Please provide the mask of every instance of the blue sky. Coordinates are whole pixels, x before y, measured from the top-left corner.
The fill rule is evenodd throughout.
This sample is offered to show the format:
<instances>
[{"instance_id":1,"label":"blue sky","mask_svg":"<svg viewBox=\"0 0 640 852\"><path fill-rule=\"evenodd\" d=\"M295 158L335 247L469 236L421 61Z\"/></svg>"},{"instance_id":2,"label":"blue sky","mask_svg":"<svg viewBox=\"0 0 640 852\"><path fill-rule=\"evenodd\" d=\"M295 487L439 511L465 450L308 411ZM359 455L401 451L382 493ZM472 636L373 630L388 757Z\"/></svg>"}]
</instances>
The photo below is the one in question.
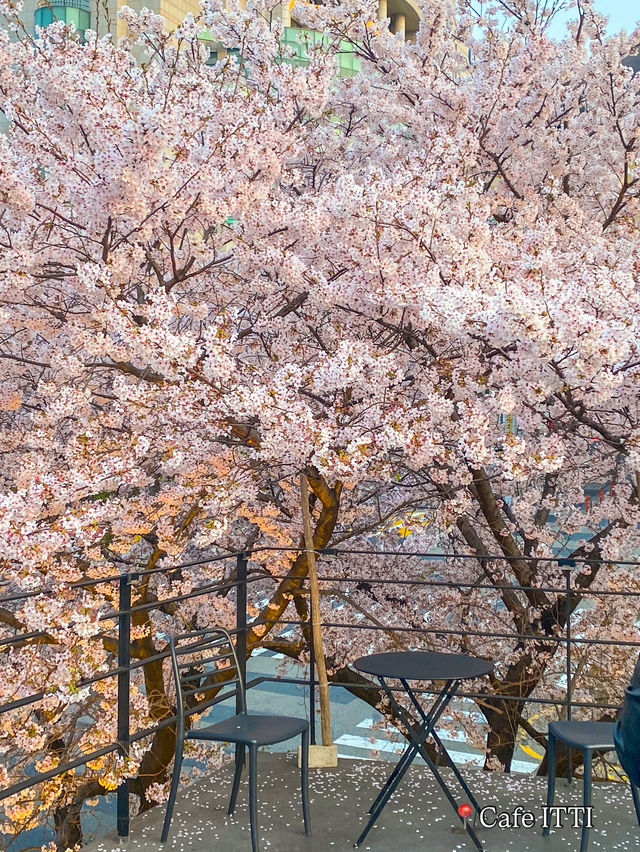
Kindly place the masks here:
<instances>
[{"instance_id":1,"label":"blue sky","mask_svg":"<svg viewBox=\"0 0 640 852\"><path fill-rule=\"evenodd\" d=\"M595 5L598 11L610 18L608 32L612 34L624 29L629 32L633 30L637 22L640 21L640 4L639 0L596 0ZM552 29L553 36L562 36L563 25L559 22L556 22Z\"/></svg>"},{"instance_id":2,"label":"blue sky","mask_svg":"<svg viewBox=\"0 0 640 852\"><path fill-rule=\"evenodd\" d=\"M625 29L630 32L640 19L640 4L635 0L597 0L596 5L598 11L610 17L609 32L613 33Z\"/></svg>"}]
</instances>

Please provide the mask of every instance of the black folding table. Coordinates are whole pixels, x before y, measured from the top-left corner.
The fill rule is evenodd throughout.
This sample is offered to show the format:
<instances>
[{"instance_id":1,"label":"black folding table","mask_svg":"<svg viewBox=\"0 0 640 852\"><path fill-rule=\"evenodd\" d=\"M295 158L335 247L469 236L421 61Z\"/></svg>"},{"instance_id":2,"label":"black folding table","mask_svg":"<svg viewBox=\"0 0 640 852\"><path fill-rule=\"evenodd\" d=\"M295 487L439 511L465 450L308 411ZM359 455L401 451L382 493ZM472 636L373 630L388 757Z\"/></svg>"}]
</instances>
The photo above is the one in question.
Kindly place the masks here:
<instances>
[{"instance_id":1,"label":"black folding table","mask_svg":"<svg viewBox=\"0 0 640 852\"><path fill-rule=\"evenodd\" d=\"M410 742L369 810L370 819L354 846L359 846L365 839L403 778L418 753L428 766L446 797L463 823L466 830L478 850L484 849L475 832L473 822L459 816L457 802L438 768L430 757L425 746L427 739L432 737L437 746L448 759L453 772L473 807L475 816L480 808L470 789L435 731L435 726L456 694L463 680L476 678L489 674L493 669L493 663L465 655L433 652L409 651L374 654L359 658L352 664L359 672L376 677L406 729ZM410 685L409 681L435 681L443 683L443 687L429 709L425 710ZM422 721L417 730L412 726L408 713L397 699L394 689L387 682L394 679L399 681Z\"/></svg>"}]
</instances>

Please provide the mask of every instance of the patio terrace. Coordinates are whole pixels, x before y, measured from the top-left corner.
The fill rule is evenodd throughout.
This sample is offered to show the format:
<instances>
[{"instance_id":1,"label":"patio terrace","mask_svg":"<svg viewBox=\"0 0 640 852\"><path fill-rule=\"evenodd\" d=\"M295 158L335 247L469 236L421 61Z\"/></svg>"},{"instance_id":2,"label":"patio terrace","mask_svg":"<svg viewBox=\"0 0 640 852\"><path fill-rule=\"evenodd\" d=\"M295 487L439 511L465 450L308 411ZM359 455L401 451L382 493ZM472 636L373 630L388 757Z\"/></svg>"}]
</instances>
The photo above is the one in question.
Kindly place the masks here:
<instances>
[{"instance_id":1,"label":"patio terrace","mask_svg":"<svg viewBox=\"0 0 640 852\"><path fill-rule=\"evenodd\" d=\"M313 769L310 777L312 838L303 834L299 793L299 776L293 755L265 753L260 755L260 839L262 852L334 852L351 849L365 821L367 809L389 771L389 763L342 759L337 769ZM163 805L132 819L130 840L119 842L115 832L85 847L85 852L163 852L240 852L250 849L247 776L245 771L235 816L229 819L226 814L233 769L232 761L216 773L180 790L168 844L159 843L164 810ZM475 849L426 767L414 765L361 848L377 852L452 852ZM518 805L534 813L537 825L530 829L478 828L478 834L488 852L552 852L579 848L579 830L569 823L546 838L541 837L542 805L545 801L546 779L518 774L487 773L466 767L463 774L481 802L499 811L511 811ZM630 791L626 784L594 783L593 827L590 838L590 850L640 850L640 829L635 821ZM558 780L556 805L581 805L582 783L578 778L569 786L565 780Z\"/></svg>"},{"instance_id":2,"label":"patio terrace","mask_svg":"<svg viewBox=\"0 0 640 852\"><path fill-rule=\"evenodd\" d=\"M333 728L341 758L337 769L311 771L312 838L303 835L297 771L293 760L282 753L262 753L259 772L261 849L283 852L350 849L366 823L367 810L389 773L389 763L370 760L373 752L394 760L403 746L376 710L344 687L350 683L332 684ZM127 833L130 800L124 783L115 796L84 821L88 852L110 852L126 848L134 852L210 852L241 851L250 847L246 776L234 819L225 816L233 771L231 764L191 786L181 785L169 842L164 847L159 841L164 808L160 807L132 820L130 840L105 832L117 823L123 836ZM544 749L518 735L511 774L485 773L471 764L484 758L457 723L437 731L479 800L499 813L521 808L535 817L534 827L476 828L486 850L529 850L543 852L579 848L579 828L567 824L543 840L541 833L547 779L533 777ZM640 598L640 591L599 591L576 588L571 572L575 560L555 559L563 569L566 585L540 589L557 601L557 611L569 613L554 634L467 633L466 627L431 626L428 618L418 627L367 624L367 630L399 631L420 649L435 633L456 651L459 636L475 635L503 640L558 642L557 681L565 695L528 699L538 712L550 707L549 718L567 717L574 708L582 716L616 709L619 698L605 694L596 703L575 701L572 694L576 671L574 651L590 645L597 651L608 646L640 649L640 641L582 637L579 620L593 598ZM317 683L313 666L289 661L287 671L281 670L282 653L261 647L245 663L248 628L247 594L250 583L265 583L265 574L248 574L248 552L206 560L219 566L221 575L181 596L180 600L234 591L236 607L236 643L249 690L250 711L308 717L315 740ZM364 849L399 852L427 849L437 851L476 849L426 767L417 760L363 845ZM103 614L100 620L114 625L113 634L118 641L117 665L88 679L86 686L111 678L117 679L118 738L98 751L40 774L27 774L0 792L0 801L115 750L125 754L131 742L147 738L174 721L170 718L132 736L129 717L131 673L150 662L130 658L132 611L155 609L175 597L132 607L137 576L119 573L99 581L81 581L74 585L81 591L87 583L118 582L118 607ZM628 787L615 783L595 783L590 850L640 850L640 836ZM432 567L430 574L401 580L367 576L349 578L349 582L401 587L419 586L476 590L498 601L502 587L475 582L461 585L446 580ZM344 632L346 642L358 642L360 623L335 609L325 627ZM556 805L581 806L583 785L579 779L570 787L559 780ZM460 692L450 708L474 721L483 722L473 703L477 694ZM17 697L0 708L0 715L36 705L47 692ZM274 634L283 639L302 626L301 621L280 619ZM228 717L236 712L234 698L218 705L217 711ZM23 634L0 637L0 646L24 642ZM417 554L439 566L447 554ZM30 848L39 848L49 837L29 837ZM0 599L12 605L22 597L19 593ZM324 582L344 582L340 577L322 576ZM176 569L172 566L153 569L153 574ZM273 574L268 582L283 580ZM168 656L164 649L156 659ZM357 556L362 551L344 551Z\"/></svg>"}]
</instances>

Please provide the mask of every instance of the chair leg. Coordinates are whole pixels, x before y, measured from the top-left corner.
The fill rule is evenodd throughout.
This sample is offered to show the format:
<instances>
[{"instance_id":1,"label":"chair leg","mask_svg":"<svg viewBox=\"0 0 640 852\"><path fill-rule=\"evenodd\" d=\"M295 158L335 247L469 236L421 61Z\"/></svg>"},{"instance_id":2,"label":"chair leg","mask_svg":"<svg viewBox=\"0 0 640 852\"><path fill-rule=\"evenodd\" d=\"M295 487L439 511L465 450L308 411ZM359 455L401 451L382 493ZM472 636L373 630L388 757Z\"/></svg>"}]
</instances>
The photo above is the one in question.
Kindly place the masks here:
<instances>
[{"instance_id":1,"label":"chair leg","mask_svg":"<svg viewBox=\"0 0 640 852\"><path fill-rule=\"evenodd\" d=\"M586 852L588 846L589 830L589 820L587 817L587 808L591 806L592 802L592 754L590 749L585 749L583 753L584 755L584 791L583 804L585 809L583 812L583 818L581 838L580 852Z\"/></svg>"},{"instance_id":2,"label":"chair leg","mask_svg":"<svg viewBox=\"0 0 640 852\"><path fill-rule=\"evenodd\" d=\"M640 793L637 786L631 782L631 789L638 823L640 826Z\"/></svg>"},{"instance_id":3,"label":"chair leg","mask_svg":"<svg viewBox=\"0 0 640 852\"><path fill-rule=\"evenodd\" d=\"M245 762L245 748L244 744L238 743L235 747L235 769L232 789L228 812L229 816L233 815L235 808L243 769Z\"/></svg>"},{"instance_id":4,"label":"chair leg","mask_svg":"<svg viewBox=\"0 0 640 852\"><path fill-rule=\"evenodd\" d=\"M250 795L249 799L250 811L250 821L252 848L252 852L259 852L258 820L257 799L257 747L254 743L249 746L249 779Z\"/></svg>"},{"instance_id":5,"label":"chair leg","mask_svg":"<svg viewBox=\"0 0 640 852\"><path fill-rule=\"evenodd\" d=\"M179 740L177 744L169 798L167 805L161 838L161 842L166 842L168 835L173 813L176 798L179 784L181 769L183 758L183 743Z\"/></svg>"},{"instance_id":6,"label":"chair leg","mask_svg":"<svg viewBox=\"0 0 640 852\"><path fill-rule=\"evenodd\" d=\"M309 808L309 793L308 789L309 773L309 730L307 729L302 732L301 774L301 793L305 835L310 836L311 830Z\"/></svg>"},{"instance_id":7,"label":"chair leg","mask_svg":"<svg viewBox=\"0 0 640 852\"><path fill-rule=\"evenodd\" d=\"M556 770L556 737L549 731L548 738L547 760L548 766L547 799L546 823L543 829L543 836L549 836L549 819L550 809L553 805L555 792Z\"/></svg>"}]
</instances>

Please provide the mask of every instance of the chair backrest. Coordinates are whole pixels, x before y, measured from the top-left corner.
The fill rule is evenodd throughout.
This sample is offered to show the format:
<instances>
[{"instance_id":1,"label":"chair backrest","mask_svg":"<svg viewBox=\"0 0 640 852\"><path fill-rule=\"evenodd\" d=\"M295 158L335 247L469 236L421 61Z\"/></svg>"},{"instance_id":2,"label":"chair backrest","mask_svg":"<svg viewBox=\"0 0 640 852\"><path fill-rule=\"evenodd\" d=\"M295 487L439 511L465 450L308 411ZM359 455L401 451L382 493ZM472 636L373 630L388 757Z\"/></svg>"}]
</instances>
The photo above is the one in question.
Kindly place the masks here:
<instances>
[{"instance_id":1,"label":"chair backrest","mask_svg":"<svg viewBox=\"0 0 640 852\"><path fill-rule=\"evenodd\" d=\"M245 687L234 644L229 632L222 628L207 628L207 629L181 634L170 638L170 651L176 691L178 725L184 730L185 718L192 712L198 712L235 696L239 699L240 712L246 713L246 700Z\"/></svg>"}]
</instances>

